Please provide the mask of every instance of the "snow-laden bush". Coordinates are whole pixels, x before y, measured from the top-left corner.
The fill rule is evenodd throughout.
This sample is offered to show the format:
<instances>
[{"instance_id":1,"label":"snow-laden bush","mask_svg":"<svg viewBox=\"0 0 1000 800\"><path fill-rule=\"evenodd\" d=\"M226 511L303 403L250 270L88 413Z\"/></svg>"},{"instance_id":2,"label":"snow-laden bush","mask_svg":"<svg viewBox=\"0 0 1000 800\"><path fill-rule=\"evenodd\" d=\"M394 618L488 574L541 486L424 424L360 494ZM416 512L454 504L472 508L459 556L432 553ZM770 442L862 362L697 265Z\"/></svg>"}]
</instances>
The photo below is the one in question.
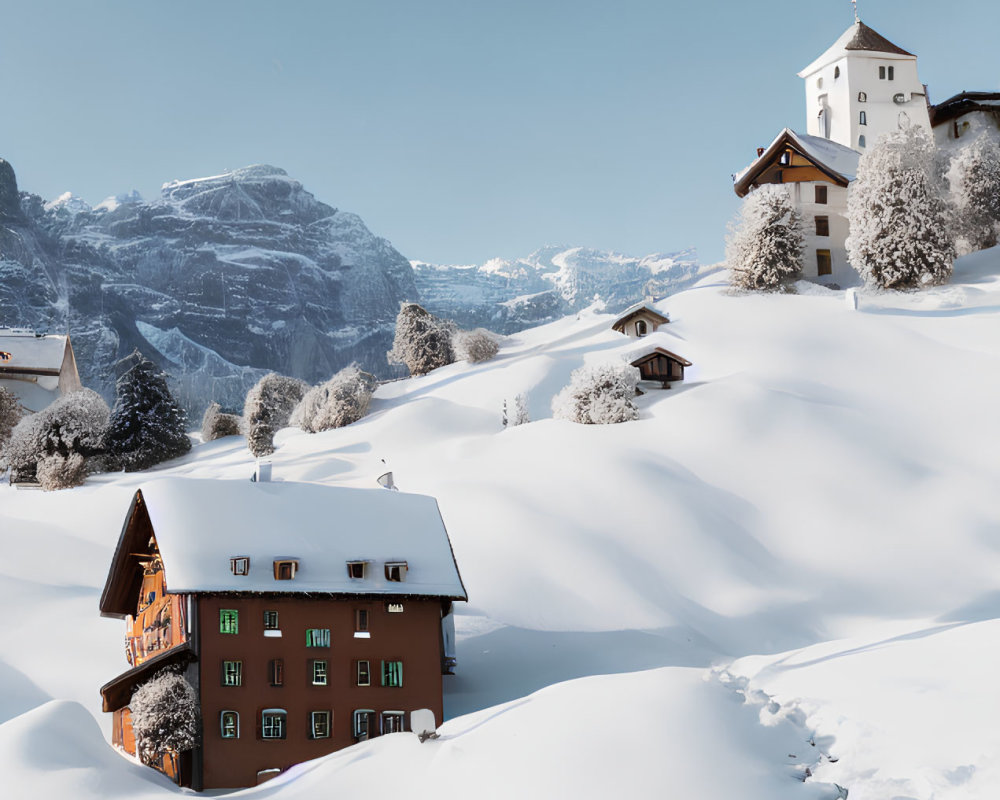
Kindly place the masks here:
<instances>
[{"instance_id":1,"label":"snow-laden bush","mask_svg":"<svg viewBox=\"0 0 1000 800\"><path fill-rule=\"evenodd\" d=\"M453 349L457 358L472 363L480 363L494 358L499 353L499 343L492 333L484 329L478 329L471 331L457 331L453 337Z\"/></svg>"},{"instance_id":2,"label":"snow-laden bush","mask_svg":"<svg viewBox=\"0 0 1000 800\"><path fill-rule=\"evenodd\" d=\"M135 690L128 705L139 757L145 764L156 764L166 752L182 753L197 746L200 723L199 707L195 690L183 676L168 670L163 670Z\"/></svg>"},{"instance_id":3,"label":"snow-laden bush","mask_svg":"<svg viewBox=\"0 0 1000 800\"><path fill-rule=\"evenodd\" d=\"M993 131L987 130L959 149L952 157L947 175L951 200L954 210L955 232L961 250L965 253L996 246L1000 230L1000 137Z\"/></svg>"},{"instance_id":4,"label":"snow-laden bush","mask_svg":"<svg viewBox=\"0 0 1000 800\"><path fill-rule=\"evenodd\" d=\"M13 430L4 455L14 481L36 481L39 462L49 457L58 456L67 461L74 453L86 460L103 453L103 444L109 421L109 409L104 400L93 390L82 389L61 396L43 410L22 419ZM54 462L48 469L55 470Z\"/></svg>"},{"instance_id":5,"label":"snow-laden bush","mask_svg":"<svg viewBox=\"0 0 1000 800\"><path fill-rule=\"evenodd\" d=\"M304 381L274 373L270 373L261 378L249 391L246 397L243 414L243 427L247 437L247 446L251 453L258 457L268 455L274 452L273 438L275 433L288 425L292 413L310 387Z\"/></svg>"},{"instance_id":6,"label":"snow-laden bush","mask_svg":"<svg viewBox=\"0 0 1000 800\"><path fill-rule=\"evenodd\" d=\"M729 271L731 286L743 290L774 291L790 285L801 277L804 242L804 233L802 219L785 187L776 185L764 185L753 191L745 198L735 221L730 224L726 247L726 265Z\"/></svg>"},{"instance_id":7,"label":"snow-laden bush","mask_svg":"<svg viewBox=\"0 0 1000 800\"><path fill-rule=\"evenodd\" d=\"M640 375L638 368L622 363L605 363L596 365L586 365L574 371L570 377L570 383L553 398L552 406L554 417L584 424L612 424L638 419L638 411L634 399Z\"/></svg>"},{"instance_id":8,"label":"snow-laden bush","mask_svg":"<svg viewBox=\"0 0 1000 800\"><path fill-rule=\"evenodd\" d=\"M202 421L202 440L208 442L221 438L240 434L240 418L236 415L223 412L219 403L213 401L204 413Z\"/></svg>"},{"instance_id":9,"label":"snow-laden bush","mask_svg":"<svg viewBox=\"0 0 1000 800\"><path fill-rule=\"evenodd\" d=\"M14 428L23 416L23 408L16 396L6 388L0 386L0 454L4 449Z\"/></svg>"},{"instance_id":10,"label":"snow-laden bush","mask_svg":"<svg viewBox=\"0 0 1000 800\"><path fill-rule=\"evenodd\" d=\"M453 363L455 359L452 338L454 331L454 323L436 317L415 303L403 303L397 316L393 347L387 354L389 364L401 364L406 366L411 375L421 375L439 367Z\"/></svg>"},{"instance_id":11,"label":"snow-laden bush","mask_svg":"<svg viewBox=\"0 0 1000 800\"><path fill-rule=\"evenodd\" d=\"M504 399L502 409L502 424L504 428L517 426L530 422L526 397L523 393L519 393L510 400Z\"/></svg>"},{"instance_id":12,"label":"snow-laden bush","mask_svg":"<svg viewBox=\"0 0 1000 800\"><path fill-rule=\"evenodd\" d=\"M951 275L955 253L949 230L947 207L939 193L933 174L934 151L930 138L916 125L882 135L860 159L856 178L848 194L848 215L851 233L846 243L849 259L869 287L887 289L905 289L937 285L946 282Z\"/></svg>"},{"instance_id":13,"label":"snow-laden bush","mask_svg":"<svg viewBox=\"0 0 1000 800\"><path fill-rule=\"evenodd\" d=\"M186 415L169 391L164 373L136 350L118 363L119 376L116 382L116 401L112 412L105 443L111 465L126 471L145 470L164 461L181 456L190 450L191 442L186 432Z\"/></svg>"},{"instance_id":14,"label":"snow-laden bush","mask_svg":"<svg viewBox=\"0 0 1000 800\"><path fill-rule=\"evenodd\" d=\"M337 372L330 380L309 390L293 412L290 422L308 433L315 433L348 425L364 417L367 412L371 398L379 382L374 376L361 370L357 364L353 364Z\"/></svg>"},{"instance_id":15,"label":"snow-laden bush","mask_svg":"<svg viewBox=\"0 0 1000 800\"><path fill-rule=\"evenodd\" d=\"M71 453L65 457L57 453L38 460L36 468L36 477L43 490L51 491L79 486L83 484L87 474L86 461L80 453Z\"/></svg>"}]
</instances>

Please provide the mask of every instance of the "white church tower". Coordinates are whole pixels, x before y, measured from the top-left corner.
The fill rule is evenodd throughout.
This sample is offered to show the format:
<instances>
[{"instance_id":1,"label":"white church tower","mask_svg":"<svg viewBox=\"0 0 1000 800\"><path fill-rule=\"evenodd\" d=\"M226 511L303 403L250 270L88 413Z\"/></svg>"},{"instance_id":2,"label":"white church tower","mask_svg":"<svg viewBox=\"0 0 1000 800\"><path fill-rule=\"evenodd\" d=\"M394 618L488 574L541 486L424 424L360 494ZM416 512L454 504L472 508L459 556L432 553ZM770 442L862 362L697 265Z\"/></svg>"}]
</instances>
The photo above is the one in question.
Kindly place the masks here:
<instances>
[{"instance_id":1,"label":"white church tower","mask_svg":"<svg viewBox=\"0 0 1000 800\"><path fill-rule=\"evenodd\" d=\"M807 109L807 134L834 141L863 153L880 135L908 125L919 125L931 136L931 129L925 87L918 78L916 56L893 44L862 22L856 21L826 52L798 74L805 82Z\"/></svg>"}]
</instances>

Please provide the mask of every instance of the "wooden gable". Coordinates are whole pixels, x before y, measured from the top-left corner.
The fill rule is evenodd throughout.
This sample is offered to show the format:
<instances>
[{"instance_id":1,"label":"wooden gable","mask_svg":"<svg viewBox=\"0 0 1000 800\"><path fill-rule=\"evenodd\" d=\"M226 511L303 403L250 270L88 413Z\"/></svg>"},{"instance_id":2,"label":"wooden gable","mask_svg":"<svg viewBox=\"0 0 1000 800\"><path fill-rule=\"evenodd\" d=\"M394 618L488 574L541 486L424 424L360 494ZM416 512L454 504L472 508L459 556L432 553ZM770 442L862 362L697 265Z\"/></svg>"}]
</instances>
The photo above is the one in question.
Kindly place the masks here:
<instances>
[{"instance_id":1,"label":"wooden gable","mask_svg":"<svg viewBox=\"0 0 1000 800\"><path fill-rule=\"evenodd\" d=\"M743 197L761 185L821 181L844 187L849 184L846 179L806 153L787 132L781 136L765 151L759 155L757 159L735 183L734 188L738 196Z\"/></svg>"}]
</instances>

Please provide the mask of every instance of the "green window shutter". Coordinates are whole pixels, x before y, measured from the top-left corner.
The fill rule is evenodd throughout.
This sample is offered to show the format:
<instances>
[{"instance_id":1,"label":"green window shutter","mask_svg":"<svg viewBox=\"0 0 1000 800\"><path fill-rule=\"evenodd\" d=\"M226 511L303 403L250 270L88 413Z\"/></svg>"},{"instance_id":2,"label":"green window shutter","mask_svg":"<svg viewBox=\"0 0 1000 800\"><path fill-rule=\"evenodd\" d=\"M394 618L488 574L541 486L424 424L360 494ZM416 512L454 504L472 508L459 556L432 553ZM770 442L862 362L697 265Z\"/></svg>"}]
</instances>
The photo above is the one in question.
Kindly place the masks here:
<instances>
[{"instance_id":1,"label":"green window shutter","mask_svg":"<svg viewBox=\"0 0 1000 800\"><path fill-rule=\"evenodd\" d=\"M220 633L225 634L238 634L238 611L231 609L220 609Z\"/></svg>"}]
</instances>

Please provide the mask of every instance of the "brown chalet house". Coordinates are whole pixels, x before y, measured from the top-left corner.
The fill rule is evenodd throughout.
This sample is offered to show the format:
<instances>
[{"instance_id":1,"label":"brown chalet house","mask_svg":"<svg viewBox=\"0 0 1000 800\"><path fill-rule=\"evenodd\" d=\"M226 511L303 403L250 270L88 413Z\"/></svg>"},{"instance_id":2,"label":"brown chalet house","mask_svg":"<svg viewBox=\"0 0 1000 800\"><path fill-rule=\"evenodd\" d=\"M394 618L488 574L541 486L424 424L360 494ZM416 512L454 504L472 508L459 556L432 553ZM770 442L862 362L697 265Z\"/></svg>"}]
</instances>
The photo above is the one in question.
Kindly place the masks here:
<instances>
[{"instance_id":1,"label":"brown chalet house","mask_svg":"<svg viewBox=\"0 0 1000 800\"><path fill-rule=\"evenodd\" d=\"M468 599L435 499L383 489L363 489L288 482L262 482L169 478L140 485L129 507L100 602L101 614L126 621L125 651L130 668L101 688L104 711L113 713L113 744L131 755L137 753L128 706L134 690L165 667L181 671L198 694L203 732L195 750L165 756L158 768L180 784L198 790L253 786L294 765L375 736L408 730L412 710L429 709L442 719L442 674L450 674L454 664L453 602Z\"/></svg>"}]
</instances>

